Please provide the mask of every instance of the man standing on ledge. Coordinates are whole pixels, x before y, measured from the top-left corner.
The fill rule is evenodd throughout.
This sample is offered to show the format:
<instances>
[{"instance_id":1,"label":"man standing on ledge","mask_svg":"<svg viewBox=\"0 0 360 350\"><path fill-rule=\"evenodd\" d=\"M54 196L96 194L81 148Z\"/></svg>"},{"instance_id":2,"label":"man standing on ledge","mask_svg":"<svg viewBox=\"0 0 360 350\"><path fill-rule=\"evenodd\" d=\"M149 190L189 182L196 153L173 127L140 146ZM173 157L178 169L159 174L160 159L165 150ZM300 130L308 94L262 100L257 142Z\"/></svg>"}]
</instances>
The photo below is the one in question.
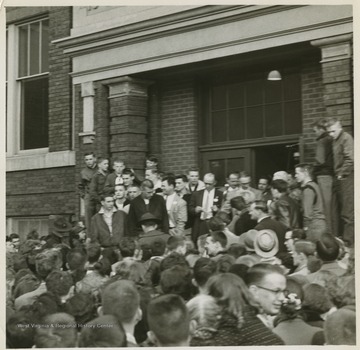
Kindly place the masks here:
<instances>
[{"instance_id":1,"label":"man standing on ledge","mask_svg":"<svg viewBox=\"0 0 360 350\"><path fill-rule=\"evenodd\" d=\"M334 173L335 171L335 194L340 205L340 213L343 224L343 239L351 248L354 244L354 145L352 136L342 129L341 121L336 118L330 118L327 123L327 129L329 134L333 139Z\"/></svg>"}]
</instances>

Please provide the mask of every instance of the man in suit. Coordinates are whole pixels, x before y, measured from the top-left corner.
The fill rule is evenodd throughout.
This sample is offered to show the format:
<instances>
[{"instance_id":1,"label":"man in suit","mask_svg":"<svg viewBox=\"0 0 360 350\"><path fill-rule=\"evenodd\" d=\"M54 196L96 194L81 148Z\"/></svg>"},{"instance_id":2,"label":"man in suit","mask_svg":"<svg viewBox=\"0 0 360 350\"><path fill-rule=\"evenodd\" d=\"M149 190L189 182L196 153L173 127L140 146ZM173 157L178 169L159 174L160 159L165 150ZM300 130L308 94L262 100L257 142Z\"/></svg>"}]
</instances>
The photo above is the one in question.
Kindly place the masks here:
<instances>
[{"instance_id":1,"label":"man in suit","mask_svg":"<svg viewBox=\"0 0 360 350\"><path fill-rule=\"evenodd\" d=\"M252 220L257 220L257 224L254 229L258 231L266 229L270 229L274 231L278 237L279 243L279 253L287 252L285 245L285 235L287 228L281 223L272 219L271 218L268 213L268 209L267 204L263 201L258 200L250 205L250 215Z\"/></svg>"},{"instance_id":2,"label":"man in suit","mask_svg":"<svg viewBox=\"0 0 360 350\"><path fill-rule=\"evenodd\" d=\"M187 203L176 194L175 189L176 184L175 181L175 177L171 176L163 177L162 184L162 189L165 201L169 219L169 231L170 235L176 236L184 234L185 224L187 221Z\"/></svg>"},{"instance_id":3,"label":"man in suit","mask_svg":"<svg viewBox=\"0 0 360 350\"><path fill-rule=\"evenodd\" d=\"M163 197L159 195L154 195L154 185L152 181L147 179L142 182L140 188L141 194L135 198L131 201L129 210L128 219L128 231L131 236L138 236L142 231L140 220L143 214L148 212L152 214L160 220L159 226L159 230L160 230L168 234L169 230L169 220L167 212L166 205L165 201Z\"/></svg>"},{"instance_id":4,"label":"man in suit","mask_svg":"<svg viewBox=\"0 0 360 350\"><path fill-rule=\"evenodd\" d=\"M197 244L198 237L209 232L208 225L208 221L218 212L221 205L222 199L222 192L215 188L216 182L214 174L210 173L204 175L204 179L205 189L199 191L195 191L192 196L190 201L189 210L194 216L194 221L191 234L193 242Z\"/></svg>"},{"instance_id":5,"label":"man in suit","mask_svg":"<svg viewBox=\"0 0 360 350\"><path fill-rule=\"evenodd\" d=\"M122 173L125 168L125 166L124 161L116 157L113 161L113 168L114 172L110 174L106 177L106 179L104 187L104 191L110 192L114 192L115 186L119 184L123 184L124 182L122 177Z\"/></svg>"}]
</instances>

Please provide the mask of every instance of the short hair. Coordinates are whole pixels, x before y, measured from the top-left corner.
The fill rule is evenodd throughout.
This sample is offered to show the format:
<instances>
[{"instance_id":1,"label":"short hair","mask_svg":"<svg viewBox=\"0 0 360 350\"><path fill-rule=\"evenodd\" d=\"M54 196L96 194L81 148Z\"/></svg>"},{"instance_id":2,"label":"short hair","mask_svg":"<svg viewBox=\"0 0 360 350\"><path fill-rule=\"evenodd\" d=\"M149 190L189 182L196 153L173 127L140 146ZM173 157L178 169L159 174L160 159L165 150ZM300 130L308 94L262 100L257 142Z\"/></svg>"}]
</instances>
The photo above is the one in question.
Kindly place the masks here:
<instances>
[{"instance_id":1,"label":"short hair","mask_svg":"<svg viewBox=\"0 0 360 350\"><path fill-rule=\"evenodd\" d=\"M339 309L346 306L351 305L355 305L356 301L355 277L354 275L353 275L346 275L338 277L333 276L327 283L327 289L331 300L335 306Z\"/></svg>"},{"instance_id":2,"label":"short hair","mask_svg":"<svg viewBox=\"0 0 360 350\"><path fill-rule=\"evenodd\" d=\"M199 286L201 287L205 286L206 283L210 277L216 273L216 269L217 267L215 261L209 258L204 257L200 257L195 263L193 269L193 275L194 279Z\"/></svg>"},{"instance_id":3,"label":"short hair","mask_svg":"<svg viewBox=\"0 0 360 350\"><path fill-rule=\"evenodd\" d=\"M102 258L94 264L93 269L98 272L101 276L109 276L111 273L111 264L108 258L102 257L104 258Z\"/></svg>"},{"instance_id":4,"label":"short hair","mask_svg":"<svg viewBox=\"0 0 360 350\"><path fill-rule=\"evenodd\" d=\"M20 239L20 236L16 233L11 233L9 237L10 237L11 240L16 239Z\"/></svg>"},{"instance_id":5,"label":"short hair","mask_svg":"<svg viewBox=\"0 0 360 350\"><path fill-rule=\"evenodd\" d=\"M79 269L84 268L87 258L86 252L82 249L74 248L69 251L66 258L69 268L69 270L73 271Z\"/></svg>"},{"instance_id":6,"label":"short hair","mask_svg":"<svg viewBox=\"0 0 360 350\"><path fill-rule=\"evenodd\" d=\"M261 283L265 276L269 275L270 274L276 273L281 275L284 276L284 273L280 266L268 264L266 263L260 263L250 267L245 277L245 281L248 286L252 285L256 285L260 283Z\"/></svg>"},{"instance_id":7,"label":"short hair","mask_svg":"<svg viewBox=\"0 0 360 350\"><path fill-rule=\"evenodd\" d=\"M175 177L173 176L166 176L162 178L162 181L167 181L168 185L171 186L175 187L176 183L175 182Z\"/></svg>"},{"instance_id":8,"label":"short hair","mask_svg":"<svg viewBox=\"0 0 360 350\"><path fill-rule=\"evenodd\" d=\"M230 224L231 220L229 216L229 214L224 211L221 211L221 210L217 212L215 216L216 217L221 219L223 223L227 225Z\"/></svg>"},{"instance_id":9,"label":"short hair","mask_svg":"<svg viewBox=\"0 0 360 350\"><path fill-rule=\"evenodd\" d=\"M188 340L190 333L190 320L189 313L184 302L180 296L171 294L168 294L152 299L147 308L147 317L149 328L155 335L161 346L170 346L185 342Z\"/></svg>"},{"instance_id":10,"label":"short hair","mask_svg":"<svg viewBox=\"0 0 360 350\"><path fill-rule=\"evenodd\" d=\"M112 162L113 164L118 163L120 163L125 164L124 160L118 157L117 157L113 159Z\"/></svg>"},{"instance_id":11,"label":"short hair","mask_svg":"<svg viewBox=\"0 0 360 350\"><path fill-rule=\"evenodd\" d=\"M223 254L216 260L217 272L220 273L224 273L229 272L229 270L234 263L235 265L236 258L231 255L227 254Z\"/></svg>"},{"instance_id":12,"label":"short hair","mask_svg":"<svg viewBox=\"0 0 360 350\"><path fill-rule=\"evenodd\" d=\"M146 188L150 189L154 189L154 183L150 180L146 179L142 181L140 186L141 190L145 189Z\"/></svg>"},{"instance_id":13,"label":"short hair","mask_svg":"<svg viewBox=\"0 0 360 350\"><path fill-rule=\"evenodd\" d=\"M228 246L227 253L231 255L236 259L240 257L241 256L246 255L247 252L245 247L243 244L237 243L232 243L229 247Z\"/></svg>"},{"instance_id":14,"label":"short hair","mask_svg":"<svg viewBox=\"0 0 360 350\"><path fill-rule=\"evenodd\" d=\"M173 266L178 265L182 266L189 267L189 265L184 256L176 252L172 252L163 259L160 264L160 270L161 272L172 267Z\"/></svg>"},{"instance_id":15,"label":"short hair","mask_svg":"<svg viewBox=\"0 0 360 350\"><path fill-rule=\"evenodd\" d=\"M307 257L313 255L314 255L316 249L315 245L312 241L302 240L296 240L294 243L294 250L298 253L302 253Z\"/></svg>"},{"instance_id":16,"label":"short hair","mask_svg":"<svg viewBox=\"0 0 360 350\"><path fill-rule=\"evenodd\" d=\"M245 171L241 171L240 174L240 178L243 177L251 177L249 173Z\"/></svg>"},{"instance_id":17,"label":"short hair","mask_svg":"<svg viewBox=\"0 0 360 350\"><path fill-rule=\"evenodd\" d=\"M115 191L116 189L116 187L123 187L125 190L125 185L123 184L116 184L114 187Z\"/></svg>"},{"instance_id":18,"label":"short hair","mask_svg":"<svg viewBox=\"0 0 360 350\"><path fill-rule=\"evenodd\" d=\"M326 344L331 345L356 345L356 312L352 310L348 309L340 309L329 315L326 319L324 325L324 332Z\"/></svg>"},{"instance_id":19,"label":"short hair","mask_svg":"<svg viewBox=\"0 0 360 350\"><path fill-rule=\"evenodd\" d=\"M66 313L55 313L45 317L42 323L47 326L43 327L36 328L35 340L35 344L37 348L48 348L71 347L76 347L77 339L77 331L76 322L73 316Z\"/></svg>"},{"instance_id":20,"label":"short hair","mask_svg":"<svg viewBox=\"0 0 360 350\"><path fill-rule=\"evenodd\" d=\"M175 178L175 180L180 179L184 182L186 182L187 184L188 180L188 179L186 175L182 174L178 175L176 175Z\"/></svg>"},{"instance_id":21,"label":"short hair","mask_svg":"<svg viewBox=\"0 0 360 350\"><path fill-rule=\"evenodd\" d=\"M326 127L329 127L337 123L340 123L341 126L342 122L342 119L337 117L329 117L331 118L327 118L326 123Z\"/></svg>"},{"instance_id":22,"label":"short hair","mask_svg":"<svg viewBox=\"0 0 360 350\"><path fill-rule=\"evenodd\" d=\"M84 155L84 157L91 155L94 157L96 157L94 152L86 152Z\"/></svg>"},{"instance_id":23,"label":"short hair","mask_svg":"<svg viewBox=\"0 0 360 350\"><path fill-rule=\"evenodd\" d=\"M78 292L73 295L72 297L67 300L64 306L64 311L74 317L78 325L78 329L81 327L79 325L83 325L92 320L96 315L96 307L94 299L92 295L88 293Z\"/></svg>"},{"instance_id":24,"label":"short hair","mask_svg":"<svg viewBox=\"0 0 360 350\"><path fill-rule=\"evenodd\" d=\"M35 259L36 271L39 276L43 279L45 280L49 273L55 270L60 270L62 266L63 263L62 258L62 254L60 250L56 248L50 248L36 255Z\"/></svg>"},{"instance_id":25,"label":"short hair","mask_svg":"<svg viewBox=\"0 0 360 350\"><path fill-rule=\"evenodd\" d=\"M122 237L120 240L119 244L119 248L121 256L121 257L125 258L126 257L133 257L135 253L135 250L138 249L138 244L135 238L131 237Z\"/></svg>"},{"instance_id":26,"label":"short hair","mask_svg":"<svg viewBox=\"0 0 360 350\"><path fill-rule=\"evenodd\" d=\"M339 245L335 238L331 235L329 234L325 234L320 237L320 238L316 243L316 251L319 258L323 261L327 262L336 260L339 254Z\"/></svg>"},{"instance_id":27,"label":"short hair","mask_svg":"<svg viewBox=\"0 0 360 350\"><path fill-rule=\"evenodd\" d=\"M306 234L304 230L302 229L293 229L292 232L291 238L294 239L300 239L305 240L306 238Z\"/></svg>"},{"instance_id":28,"label":"short hair","mask_svg":"<svg viewBox=\"0 0 360 350\"><path fill-rule=\"evenodd\" d=\"M208 222L208 227L210 231L220 231L224 229L226 225L220 217L216 216L213 216Z\"/></svg>"},{"instance_id":29,"label":"short hair","mask_svg":"<svg viewBox=\"0 0 360 350\"><path fill-rule=\"evenodd\" d=\"M326 130L327 126L327 120L325 118L321 118L317 120L312 123L311 126L314 128L315 127L319 129Z\"/></svg>"},{"instance_id":30,"label":"short hair","mask_svg":"<svg viewBox=\"0 0 360 350\"><path fill-rule=\"evenodd\" d=\"M192 277L191 269L188 267L176 265L172 267L161 272L160 281L160 285L161 289L164 294L176 294L181 296L185 300L189 300L191 296L192 289L192 285L191 281Z\"/></svg>"},{"instance_id":31,"label":"short hair","mask_svg":"<svg viewBox=\"0 0 360 350\"><path fill-rule=\"evenodd\" d=\"M157 168L146 168L145 171L149 171L153 174L159 174L159 172Z\"/></svg>"},{"instance_id":32,"label":"short hair","mask_svg":"<svg viewBox=\"0 0 360 350\"><path fill-rule=\"evenodd\" d=\"M95 263L100 258L101 252L101 247L99 243L95 242L91 242L86 245L87 258L90 264L91 263Z\"/></svg>"},{"instance_id":33,"label":"short hair","mask_svg":"<svg viewBox=\"0 0 360 350\"><path fill-rule=\"evenodd\" d=\"M258 177L258 181L262 179L268 180L267 181L268 185L270 183L270 179L269 176L265 175L262 175Z\"/></svg>"},{"instance_id":34,"label":"short hair","mask_svg":"<svg viewBox=\"0 0 360 350\"><path fill-rule=\"evenodd\" d=\"M254 208L260 210L265 213L268 213L268 207L265 201L261 200L256 200L252 203L255 204Z\"/></svg>"},{"instance_id":35,"label":"short hair","mask_svg":"<svg viewBox=\"0 0 360 350\"><path fill-rule=\"evenodd\" d=\"M168 249L171 251L175 250L176 249L180 246L186 245L185 244L185 238L181 236L170 236L168 239L166 244Z\"/></svg>"},{"instance_id":36,"label":"short hair","mask_svg":"<svg viewBox=\"0 0 360 350\"><path fill-rule=\"evenodd\" d=\"M150 155L146 157L146 160L153 161L151 162L158 163L158 158L153 155Z\"/></svg>"},{"instance_id":37,"label":"short hair","mask_svg":"<svg viewBox=\"0 0 360 350\"><path fill-rule=\"evenodd\" d=\"M51 292L59 297L64 296L69 293L69 291L73 284L73 280L71 275L69 272L61 271L53 271L47 276L46 281L46 285L47 291Z\"/></svg>"},{"instance_id":38,"label":"short hair","mask_svg":"<svg viewBox=\"0 0 360 350\"><path fill-rule=\"evenodd\" d=\"M116 319L113 315L104 315L94 319L88 323L83 327L79 336L79 347L127 347L126 333L122 325Z\"/></svg>"},{"instance_id":39,"label":"short hair","mask_svg":"<svg viewBox=\"0 0 360 350\"><path fill-rule=\"evenodd\" d=\"M240 173L237 171L232 171L234 172L229 172L227 176L227 178L230 178L231 175L234 175L238 177L239 178L240 177Z\"/></svg>"},{"instance_id":40,"label":"short hair","mask_svg":"<svg viewBox=\"0 0 360 350\"><path fill-rule=\"evenodd\" d=\"M278 190L278 192L282 193L286 193L288 189L288 184L285 180L277 179L278 180L273 180L271 183L271 187L274 189Z\"/></svg>"},{"instance_id":41,"label":"short hair","mask_svg":"<svg viewBox=\"0 0 360 350\"><path fill-rule=\"evenodd\" d=\"M308 163L301 163L296 165L295 164L295 169L297 168L301 169L302 172L304 172L306 171L309 175L310 176L312 177L313 175L314 168L312 164Z\"/></svg>"},{"instance_id":42,"label":"short hair","mask_svg":"<svg viewBox=\"0 0 360 350\"><path fill-rule=\"evenodd\" d=\"M48 291L36 297L36 300L33 302L32 307L32 311L34 314L34 319L36 320L40 320L46 316L47 315L53 314L59 312L60 312L61 306L61 302L59 298L54 294L49 291Z\"/></svg>"},{"instance_id":43,"label":"short hair","mask_svg":"<svg viewBox=\"0 0 360 350\"><path fill-rule=\"evenodd\" d=\"M222 248L226 248L227 244L227 238L225 234L221 231L214 231L210 233L210 235L212 238L214 242L219 242Z\"/></svg>"},{"instance_id":44,"label":"short hair","mask_svg":"<svg viewBox=\"0 0 360 350\"><path fill-rule=\"evenodd\" d=\"M140 303L140 298L139 293L133 281L119 280L109 284L105 287L102 293L102 309L104 315L110 314L115 316L119 322L126 323L131 322L135 315L139 307Z\"/></svg>"},{"instance_id":45,"label":"short hair","mask_svg":"<svg viewBox=\"0 0 360 350\"><path fill-rule=\"evenodd\" d=\"M333 306L328 293L327 289L323 286L318 284L312 283L304 286L303 289L304 294L303 303L303 308L309 310L322 314L330 310Z\"/></svg>"},{"instance_id":46,"label":"short hair","mask_svg":"<svg viewBox=\"0 0 360 350\"><path fill-rule=\"evenodd\" d=\"M130 168L124 168L123 173L122 171L122 175L126 175L135 176L135 175L132 169Z\"/></svg>"},{"instance_id":47,"label":"short hair","mask_svg":"<svg viewBox=\"0 0 360 350\"><path fill-rule=\"evenodd\" d=\"M121 278L122 279L124 279L132 281L137 284L140 285L145 283L145 276L146 270L144 266L141 262L131 259L124 259L117 264L115 268L115 274Z\"/></svg>"},{"instance_id":48,"label":"short hair","mask_svg":"<svg viewBox=\"0 0 360 350\"><path fill-rule=\"evenodd\" d=\"M246 208L247 206L247 205L244 198L241 196L236 196L231 199L230 202L231 207L239 211L240 211Z\"/></svg>"},{"instance_id":49,"label":"short hair","mask_svg":"<svg viewBox=\"0 0 360 350\"><path fill-rule=\"evenodd\" d=\"M198 167L190 167L187 172L189 174L191 172L198 172L199 174L200 171Z\"/></svg>"},{"instance_id":50,"label":"short hair","mask_svg":"<svg viewBox=\"0 0 360 350\"><path fill-rule=\"evenodd\" d=\"M99 164L103 162L104 161L109 160L106 158L102 157L98 157L96 162L98 163L96 164Z\"/></svg>"},{"instance_id":51,"label":"short hair","mask_svg":"<svg viewBox=\"0 0 360 350\"><path fill-rule=\"evenodd\" d=\"M249 270L249 266L245 265L246 264L234 263L230 268L228 272L231 273L232 273L238 276L244 280L247 272Z\"/></svg>"},{"instance_id":52,"label":"short hair","mask_svg":"<svg viewBox=\"0 0 360 350\"><path fill-rule=\"evenodd\" d=\"M32 312L24 310L20 310L11 315L6 324L6 348L31 348L34 344L35 328L27 326L34 322L34 316ZM23 325L24 327L19 328L19 325Z\"/></svg>"}]
</instances>

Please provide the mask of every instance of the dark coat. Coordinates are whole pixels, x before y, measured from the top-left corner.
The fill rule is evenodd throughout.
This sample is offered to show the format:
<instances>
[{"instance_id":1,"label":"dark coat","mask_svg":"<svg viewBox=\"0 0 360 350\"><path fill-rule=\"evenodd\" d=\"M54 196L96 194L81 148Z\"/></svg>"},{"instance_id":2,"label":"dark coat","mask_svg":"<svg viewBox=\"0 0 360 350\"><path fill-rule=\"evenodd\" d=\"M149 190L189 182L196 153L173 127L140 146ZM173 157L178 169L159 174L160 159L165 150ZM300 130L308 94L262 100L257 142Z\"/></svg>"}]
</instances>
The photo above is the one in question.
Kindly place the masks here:
<instances>
[{"instance_id":1,"label":"dark coat","mask_svg":"<svg viewBox=\"0 0 360 350\"><path fill-rule=\"evenodd\" d=\"M297 202L284 192L278 200L274 202L274 211L275 219L286 226L287 228L294 229L300 228L301 218L300 207Z\"/></svg>"},{"instance_id":2,"label":"dark coat","mask_svg":"<svg viewBox=\"0 0 360 350\"><path fill-rule=\"evenodd\" d=\"M196 191L192 194L189 205L189 211L194 218L191 235L195 245L198 237L209 232L208 229L207 222L200 219L202 213L196 213L194 209L198 206L202 206L202 203L205 189L204 190ZM223 198L223 194L219 189L215 189L214 201L214 205L215 205L220 209ZM213 215L217 214L213 211Z\"/></svg>"},{"instance_id":3,"label":"dark coat","mask_svg":"<svg viewBox=\"0 0 360 350\"><path fill-rule=\"evenodd\" d=\"M149 204L150 205L146 206L144 200L141 195L137 197L131 201L129 210L128 219L128 231L131 236L137 236L143 232L141 226L139 222L142 215L148 212L152 214L160 220L160 223L157 228L165 233L169 233L169 222L165 199L159 195L154 194L149 200Z\"/></svg>"},{"instance_id":4,"label":"dark coat","mask_svg":"<svg viewBox=\"0 0 360 350\"><path fill-rule=\"evenodd\" d=\"M281 223L268 217L267 217L262 220L255 226L255 230L261 231L260 230L268 229L273 230L276 234L278 238L279 242L279 252L286 252L287 250L285 244L285 234L287 230L287 228Z\"/></svg>"},{"instance_id":5,"label":"dark coat","mask_svg":"<svg viewBox=\"0 0 360 350\"><path fill-rule=\"evenodd\" d=\"M117 211L113 213L112 222L112 233L111 235L108 226L104 220L102 214L98 213L93 216L91 220L91 226L89 232L89 237L92 242L98 242L102 247L106 247L117 246L122 238L126 235L126 230L127 214L122 211Z\"/></svg>"},{"instance_id":6,"label":"dark coat","mask_svg":"<svg viewBox=\"0 0 360 350\"><path fill-rule=\"evenodd\" d=\"M115 188L115 182L117 175L114 171L113 173L107 175L104 186L104 191L107 192L114 192ZM122 185L123 181L121 183ZM122 177L121 179L122 180Z\"/></svg>"},{"instance_id":7,"label":"dark coat","mask_svg":"<svg viewBox=\"0 0 360 350\"><path fill-rule=\"evenodd\" d=\"M239 218L236 222L235 224L234 233L238 236L252 229L257 225L257 221L252 219L249 213L249 211L245 210L247 211L242 212Z\"/></svg>"}]
</instances>

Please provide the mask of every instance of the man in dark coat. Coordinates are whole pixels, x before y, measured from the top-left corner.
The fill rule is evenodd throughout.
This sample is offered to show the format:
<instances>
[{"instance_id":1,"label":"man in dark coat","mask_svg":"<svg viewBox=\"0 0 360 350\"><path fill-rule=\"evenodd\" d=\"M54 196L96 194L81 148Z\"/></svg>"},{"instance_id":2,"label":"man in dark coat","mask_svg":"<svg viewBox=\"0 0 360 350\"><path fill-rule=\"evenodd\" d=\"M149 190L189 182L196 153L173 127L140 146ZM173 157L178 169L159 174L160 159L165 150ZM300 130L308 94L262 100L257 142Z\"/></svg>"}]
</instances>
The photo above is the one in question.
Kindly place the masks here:
<instances>
[{"instance_id":1,"label":"man in dark coat","mask_svg":"<svg viewBox=\"0 0 360 350\"><path fill-rule=\"evenodd\" d=\"M209 173L204 176L205 189L198 191L193 192L189 205L189 209L190 213L194 216L194 221L191 234L193 241L196 245L198 237L209 232L207 222L218 212L222 202L222 197L223 195L221 191L215 188L216 183L215 174Z\"/></svg>"},{"instance_id":2,"label":"man in dark coat","mask_svg":"<svg viewBox=\"0 0 360 350\"><path fill-rule=\"evenodd\" d=\"M102 206L99 212L92 217L90 230L89 231L89 237L92 242L97 242L103 247L112 247L117 248L120 241L122 237L126 236L126 213L120 210L118 211L114 206L114 200L112 194L106 194L101 196L101 202Z\"/></svg>"},{"instance_id":3,"label":"man in dark coat","mask_svg":"<svg viewBox=\"0 0 360 350\"><path fill-rule=\"evenodd\" d=\"M268 209L266 203L262 201L256 201L250 205L250 215L252 220L257 220L257 224L254 229L259 231L261 230L268 229L273 230L276 234L278 238L279 242L279 253L285 252L287 251L284 243L285 241L285 235L287 228L281 223L272 219L271 218L268 213Z\"/></svg>"},{"instance_id":4,"label":"man in dark coat","mask_svg":"<svg viewBox=\"0 0 360 350\"><path fill-rule=\"evenodd\" d=\"M159 229L165 233L169 233L169 222L167 210L165 201L163 197L159 195L154 195L154 183L150 180L144 180L141 184L141 195L140 195L131 201L129 210L128 219L128 231L131 236L137 236L143 232L141 227L140 220L142 216L146 213L150 213L159 219Z\"/></svg>"}]
</instances>

